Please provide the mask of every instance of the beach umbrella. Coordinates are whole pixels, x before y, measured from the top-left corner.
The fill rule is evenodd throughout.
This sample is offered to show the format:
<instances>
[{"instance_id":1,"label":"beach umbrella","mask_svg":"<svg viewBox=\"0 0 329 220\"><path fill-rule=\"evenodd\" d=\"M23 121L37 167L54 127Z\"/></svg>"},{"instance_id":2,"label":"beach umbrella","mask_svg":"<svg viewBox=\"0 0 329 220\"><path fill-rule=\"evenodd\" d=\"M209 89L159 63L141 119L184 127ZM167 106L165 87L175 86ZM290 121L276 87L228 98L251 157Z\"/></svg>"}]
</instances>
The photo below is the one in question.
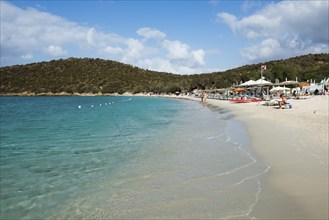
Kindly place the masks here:
<instances>
[{"instance_id":1,"label":"beach umbrella","mask_svg":"<svg viewBox=\"0 0 329 220\"><path fill-rule=\"evenodd\" d=\"M295 85L300 84L296 81L287 81L279 83L279 85Z\"/></svg>"},{"instance_id":2,"label":"beach umbrella","mask_svg":"<svg viewBox=\"0 0 329 220\"><path fill-rule=\"evenodd\" d=\"M272 85L272 83L263 79L258 79L260 80L255 81L255 85L262 86L268 85Z\"/></svg>"},{"instance_id":3,"label":"beach umbrella","mask_svg":"<svg viewBox=\"0 0 329 220\"><path fill-rule=\"evenodd\" d=\"M308 83L302 82L304 83L300 83L299 86L299 87L310 86L310 84Z\"/></svg>"},{"instance_id":4,"label":"beach umbrella","mask_svg":"<svg viewBox=\"0 0 329 220\"><path fill-rule=\"evenodd\" d=\"M241 86L250 86L255 85L255 81L254 80L250 80L245 82L241 84L239 85Z\"/></svg>"},{"instance_id":5,"label":"beach umbrella","mask_svg":"<svg viewBox=\"0 0 329 220\"><path fill-rule=\"evenodd\" d=\"M232 90L234 92L242 92L247 91L243 88L237 88Z\"/></svg>"},{"instance_id":6,"label":"beach umbrella","mask_svg":"<svg viewBox=\"0 0 329 220\"><path fill-rule=\"evenodd\" d=\"M284 87L277 86L279 87L273 87L270 91L270 92L274 92L287 91L291 89Z\"/></svg>"},{"instance_id":7,"label":"beach umbrella","mask_svg":"<svg viewBox=\"0 0 329 220\"><path fill-rule=\"evenodd\" d=\"M262 78L258 79L256 82L255 80L255 85L261 88L260 89L260 90L262 94L262 96L266 96L264 95L269 94L269 86L274 84L270 82L265 80ZM266 88L266 94L265 92L264 88L265 90Z\"/></svg>"}]
</instances>

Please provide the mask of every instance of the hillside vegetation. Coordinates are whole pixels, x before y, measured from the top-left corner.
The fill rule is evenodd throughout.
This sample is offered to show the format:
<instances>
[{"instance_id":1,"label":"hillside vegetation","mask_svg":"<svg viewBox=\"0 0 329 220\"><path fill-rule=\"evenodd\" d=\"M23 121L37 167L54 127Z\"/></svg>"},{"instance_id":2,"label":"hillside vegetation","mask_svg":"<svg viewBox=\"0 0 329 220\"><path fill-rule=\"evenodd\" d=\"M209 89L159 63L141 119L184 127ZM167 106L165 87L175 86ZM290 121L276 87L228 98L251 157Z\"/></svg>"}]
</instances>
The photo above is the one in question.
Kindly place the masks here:
<instances>
[{"instance_id":1,"label":"hillside vegetation","mask_svg":"<svg viewBox=\"0 0 329 220\"><path fill-rule=\"evenodd\" d=\"M260 73L259 69L260 65L266 65L267 69L264 73L265 78L273 82L277 79L283 82L286 78L294 81L298 76L298 81L306 81L312 79L318 82L325 78L329 78L329 54L310 54L283 60L279 60L258 64L248 65L221 72L208 73L191 75L182 75L146 70L130 65L120 63L115 61L98 59L84 58L72 58L56 60L51 61L4 67L0 68L0 94L21 93L59 93L63 92L70 93L95 93L99 94L112 93L122 93L126 92L137 93L143 92L166 93L172 93L178 91L191 91L195 89L208 89L223 88L251 79L256 80L260 78Z\"/></svg>"}]
</instances>

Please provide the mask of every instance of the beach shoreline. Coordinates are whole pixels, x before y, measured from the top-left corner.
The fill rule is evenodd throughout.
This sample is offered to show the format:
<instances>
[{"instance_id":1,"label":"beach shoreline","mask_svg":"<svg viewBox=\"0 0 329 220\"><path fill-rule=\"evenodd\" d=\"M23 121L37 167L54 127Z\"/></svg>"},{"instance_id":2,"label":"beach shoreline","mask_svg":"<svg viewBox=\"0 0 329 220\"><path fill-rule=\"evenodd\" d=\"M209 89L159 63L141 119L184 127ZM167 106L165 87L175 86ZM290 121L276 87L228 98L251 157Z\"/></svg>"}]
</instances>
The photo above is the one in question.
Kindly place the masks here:
<instances>
[{"instance_id":1,"label":"beach shoreline","mask_svg":"<svg viewBox=\"0 0 329 220\"><path fill-rule=\"evenodd\" d=\"M233 104L228 101L210 100L208 98L207 103L229 109L234 114L234 118L245 123L251 139L251 147L266 165L267 164L272 167L264 179L261 193L258 202L255 206L249 216L258 219L328 219L328 112L329 96L318 96L316 97L310 97L305 100L289 100L294 107L288 110L259 105L259 103Z\"/></svg>"},{"instance_id":2,"label":"beach shoreline","mask_svg":"<svg viewBox=\"0 0 329 220\"><path fill-rule=\"evenodd\" d=\"M238 120L244 124L250 139L250 148L261 161L260 162L271 167L262 179L262 189L257 202L252 211L247 218L266 219L328 219L328 175L329 115L329 95L324 96L311 96L303 100L288 100L292 105L292 109L281 109L271 106L262 106L261 103L232 103L226 100L221 100L207 99L205 103L218 107L229 110L233 120ZM200 99L189 97L166 96L169 98L188 99L196 101L200 101Z\"/></svg>"}]
</instances>

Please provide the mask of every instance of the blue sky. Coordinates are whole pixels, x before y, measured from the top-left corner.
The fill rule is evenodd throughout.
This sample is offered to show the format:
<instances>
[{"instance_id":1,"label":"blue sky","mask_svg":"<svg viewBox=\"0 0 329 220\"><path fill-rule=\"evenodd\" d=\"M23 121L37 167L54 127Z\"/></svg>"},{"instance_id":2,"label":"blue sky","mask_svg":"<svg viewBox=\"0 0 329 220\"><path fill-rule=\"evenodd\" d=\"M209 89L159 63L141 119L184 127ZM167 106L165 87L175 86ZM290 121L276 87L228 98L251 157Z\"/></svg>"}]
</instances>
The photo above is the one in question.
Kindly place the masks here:
<instances>
[{"instance_id":1,"label":"blue sky","mask_svg":"<svg viewBox=\"0 0 329 220\"><path fill-rule=\"evenodd\" d=\"M182 74L206 73L225 70L248 64L257 63L312 53L329 53L328 11L329 5L328 0L268 1L232 0L172 1L58 1L1 1L1 66L23 64L72 57L88 57L114 60L146 69Z\"/></svg>"}]
</instances>

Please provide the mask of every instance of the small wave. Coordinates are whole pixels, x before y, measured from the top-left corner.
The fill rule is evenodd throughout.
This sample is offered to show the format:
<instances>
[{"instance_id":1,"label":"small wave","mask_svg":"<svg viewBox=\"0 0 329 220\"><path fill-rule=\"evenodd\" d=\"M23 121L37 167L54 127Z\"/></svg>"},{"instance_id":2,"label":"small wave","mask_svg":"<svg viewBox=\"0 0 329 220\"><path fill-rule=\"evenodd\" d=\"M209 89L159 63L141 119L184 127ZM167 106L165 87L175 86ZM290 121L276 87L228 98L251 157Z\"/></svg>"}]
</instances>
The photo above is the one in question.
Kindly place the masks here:
<instances>
[{"instance_id":1,"label":"small wave","mask_svg":"<svg viewBox=\"0 0 329 220\"><path fill-rule=\"evenodd\" d=\"M221 135L207 137L206 139L209 140L216 139L221 137L225 134L219 134Z\"/></svg>"},{"instance_id":2,"label":"small wave","mask_svg":"<svg viewBox=\"0 0 329 220\"><path fill-rule=\"evenodd\" d=\"M232 185L239 185L243 183L248 180L253 179L262 175L263 175L268 172L271 168L271 166L267 166L267 168L261 173L255 174L257 175L247 177L238 182Z\"/></svg>"},{"instance_id":3,"label":"small wave","mask_svg":"<svg viewBox=\"0 0 329 220\"><path fill-rule=\"evenodd\" d=\"M257 178L258 190L255 195L255 202L249 206L247 211L246 212L246 213L238 215L231 215L224 218L225 219L234 219L246 216L249 216L252 211L254 206L258 203L259 199L259 196L262 190L262 187L260 179L258 177L262 176L263 175L268 172L271 168L271 166L268 166L265 170L265 171L252 177L246 178L238 183L237 183L233 185L238 185L250 179ZM250 219L255 219L255 217L250 217Z\"/></svg>"},{"instance_id":4,"label":"small wave","mask_svg":"<svg viewBox=\"0 0 329 220\"><path fill-rule=\"evenodd\" d=\"M237 146L237 149L247 156L252 162L243 166L240 168L233 169L232 172L236 172L236 171L245 167L251 166L253 164L257 164L260 166L264 166L264 170L254 175L250 176L244 178L238 182L237 182L232 186L237 186L242 184L249 180L252 180L257 179L258 190L255 194L255 201L248 208L246 212L239 215L231 215L224 218L225 219L233 219L249 216L252 211L254 206L258 203L260 194L262 189L262 184L260 178L262 176L266 174L271 168L271 166L269 166L262 164L258 164L256 158L252 156L252 154L242 147L244 146L234 141L228 136L227 137L226 142L230 142ZM251 217L251 219L256 219L253 217Z\"/></svg>"}]
</instances>

